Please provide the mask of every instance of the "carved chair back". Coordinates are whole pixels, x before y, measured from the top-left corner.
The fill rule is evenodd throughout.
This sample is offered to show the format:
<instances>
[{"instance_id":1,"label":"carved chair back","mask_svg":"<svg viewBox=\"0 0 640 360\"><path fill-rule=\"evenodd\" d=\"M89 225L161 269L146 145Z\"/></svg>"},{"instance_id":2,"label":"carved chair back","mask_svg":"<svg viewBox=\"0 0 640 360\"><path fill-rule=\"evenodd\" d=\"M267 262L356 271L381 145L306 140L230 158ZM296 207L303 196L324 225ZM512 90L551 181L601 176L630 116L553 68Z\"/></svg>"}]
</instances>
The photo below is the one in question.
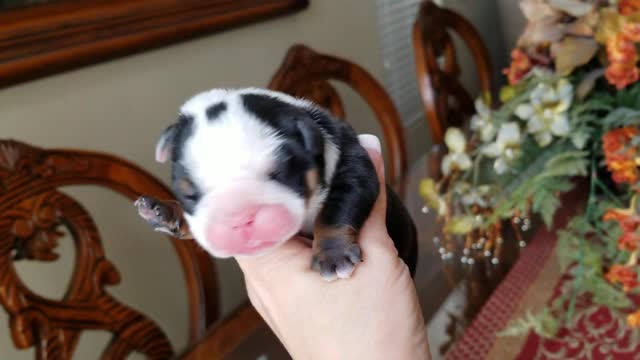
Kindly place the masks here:
<instances>
[{"instance_id":1,"label":"carved chair back","mask_svg":"<svg viewBox=\"0 0 640 360\"><path fill-rule=\"evenodd\" d=\"M135 351L153 359L173 358L175 352L166 335L155 322L140 312L122 303L108 292L106 287L120 283L120 275L111 261L106 257L96 225L83 206L70 196L57 189L61 187L73 185L95 185L109 189L132 200L144 193L163 199L173 199L172 194L161 182L142 169L127 161L108 155L94 152L67 150L47 150L10 140L0 140L0 303L10 318L10 328L14 344L20 349L34 347L37 359L68 359L72 357L82 330L105 330L112 334L111 340L102 354L102 359L123 359ZM191 241L172 239L186 278L190 308L190 339L192 343L203 337L207 328L218 319L218 291L215 269L210 257ZM66 227L73 238L76 252L74 271L65 295L61 300L50 299L31 290L21 279L14 265L19 261L54 261L58 256L55 251L62 227Z\"/></svg>"},{"instance_id":2,"label":"carved chair back","mask_svg":"<svg viewBox=\"0 0 640 360\"><path fill-rule=\"evenodd\" d=\"M343 82L352 88L364 99L374 112L383 132L384 142L387 148L389 176L388 183L393 186L405 176L407 169L407 152L405 147L406 141L401 119L390 97L376 79L360 66L343 59L329 55L321 54L306 46L298 44L293 46L289 49L283 62L271 80L268 88L297 96L307 98L326 108L340 119L345 119L346 115L342 101L336 90L328 80L335 80Z\"/></svg>"},{"instance_id":3,"label":"carved chair back","mask_svg":"<svg viewBox=\"0 0 640 360\"><path fill-rule=\"evenodd\" d=\"M456 33L469 49L476 67L473 71L478 75L481 92L491 94L493 87L491 66L487 48L473 25L462 16L451 10L440 7L429 0L424 0L421 5L413 26L413 43L418 82L424 109L432 135L433 144L442 144L444 139L444 133L449 126L459 126L475 112L473 99L460 82L460 69L451 32Z\"/></svg>"}]
</instances>

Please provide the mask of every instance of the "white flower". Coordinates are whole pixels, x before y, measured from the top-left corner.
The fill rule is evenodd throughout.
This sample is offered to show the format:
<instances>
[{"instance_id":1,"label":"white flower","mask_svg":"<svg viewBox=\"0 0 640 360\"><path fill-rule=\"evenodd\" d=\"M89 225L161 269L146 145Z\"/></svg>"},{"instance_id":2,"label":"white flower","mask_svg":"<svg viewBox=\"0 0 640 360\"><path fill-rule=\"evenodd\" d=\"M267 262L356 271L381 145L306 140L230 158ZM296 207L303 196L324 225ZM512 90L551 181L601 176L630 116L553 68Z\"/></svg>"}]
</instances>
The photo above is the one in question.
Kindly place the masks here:
<instances>
[{"instance_id":1,"label":"white flower","mask_svg":"<svg viewBox=\"0 0 640 360\"><path fill-rule=\"evenodd\" d=\"M476 113L472 116L470 124L471 129L476 132L480 134L480 139L485 143L493 140L496 133L496 129L493 123L491 116L492 115L491 110L485 103L481 97L480 97L475 100L475 105Z\"/></svg>"},{"instance_id":2,"label":"white flower","mask_svg":"<svg viewBox=\"0 0 640 360\"><path fill-rule=\"evenodd\" d=\"M527 131L533 135L540 146L544 147L551 143L553 136L562 137L566 136L570 133L570 129L568 115L568 110L571 105L573 96L573 87L569 81L565 79L561 79L553 86L546 83L539 83L530 94L530 102L519 105L515 111L516 116L527 121Z\"/></svg>"},{"instance_id":3,"label":"white flower","mask_svg":"<svg viewBox=\"0 0 640 360\"><path fill-rule=\"evenodd\" d=\"M489 202L487 198L490 192L490 187L487 185L472 186L472 185L466 182L458 183L455 190L461 197L462 203L467 206L476 205L484 208L488 207Z\"/></svg>"},{"instance_id":4,"label":"white flower","mask_svg":"<svg viewBox=\"0 0 640 360\"><path fill-rule=\"evenodd\" d=\"M448 129L445 134L445 142L450 152L442 159L441 169L444 175L448 175L455 169L463 171L469 169L471 166L471 160L468 154L466 154L466 140L461 130L457 128L453 127Z\"/></svg>"},{"instance_id":5,"label":"white flower","mask_svg":"<svg viewBox=\"0 0 640 360\"><path fill-rule=\"evenodd\" d=\"M518 124L514 122L502 124L498 133L496 141L485 146L482 150L483 154L496 159L494 163L494 169L497 174L502 174L508 169L509 163L520 155L521 133Z\"/></svg>"}]
</instances>

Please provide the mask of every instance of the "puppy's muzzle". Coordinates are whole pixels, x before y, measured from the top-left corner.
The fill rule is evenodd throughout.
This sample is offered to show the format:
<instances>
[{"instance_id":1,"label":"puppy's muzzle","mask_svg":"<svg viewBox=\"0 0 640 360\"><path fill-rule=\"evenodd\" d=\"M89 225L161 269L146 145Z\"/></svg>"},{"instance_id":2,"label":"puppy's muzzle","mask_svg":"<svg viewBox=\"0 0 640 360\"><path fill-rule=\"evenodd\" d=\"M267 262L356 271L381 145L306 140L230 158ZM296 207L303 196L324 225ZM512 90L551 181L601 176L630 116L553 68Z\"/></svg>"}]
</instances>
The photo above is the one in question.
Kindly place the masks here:
<instances>
[{"instance_id":1,"label":"puppy's muzzle","mask_svg":"<svg viewBox=\"0 0 640 360\"><path fill-rule=\"evenodd\" d=\"M216 253L232 256L243 255L254 255L265 251L285 241L298 232L302 226L304 208L303 200L287 191L276 189L263 183L244 183L228 187L206 197L204 206L197 211L203 211L206 220L203 226L204 237L208 247Z\"/></svg>"}]
</instances>

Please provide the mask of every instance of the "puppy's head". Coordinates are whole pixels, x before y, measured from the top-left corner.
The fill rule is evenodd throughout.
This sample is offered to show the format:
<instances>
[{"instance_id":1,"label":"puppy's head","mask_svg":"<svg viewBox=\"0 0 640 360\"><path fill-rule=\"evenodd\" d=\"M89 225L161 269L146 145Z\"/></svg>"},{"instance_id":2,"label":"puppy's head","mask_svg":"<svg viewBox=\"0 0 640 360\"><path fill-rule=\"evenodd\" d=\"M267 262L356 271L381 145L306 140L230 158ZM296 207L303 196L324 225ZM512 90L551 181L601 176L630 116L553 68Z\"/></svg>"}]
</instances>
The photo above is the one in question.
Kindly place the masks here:
<instances>
[{"instance_id":1,"label":"puppy's head","mask_svg":"<svg viewBox=\"0 0 640 360\"><path fill-rule=\"evenodd\" d=\"M186 102L181 108L178 121L165 130L156 147L156 159L161 162L172 160L172 187L185 212L185 217L196 240L211 254L218 257L253 255L264 252L280 244L299 232L310 212L315 212L312 198L321 192L330 176L325 165L325 154L335 154L337 150L316 124L317 117L325 115L311 103L279 93L257 89L238 90L214 90L197 95Z\"/></svg>"}]
</instances>

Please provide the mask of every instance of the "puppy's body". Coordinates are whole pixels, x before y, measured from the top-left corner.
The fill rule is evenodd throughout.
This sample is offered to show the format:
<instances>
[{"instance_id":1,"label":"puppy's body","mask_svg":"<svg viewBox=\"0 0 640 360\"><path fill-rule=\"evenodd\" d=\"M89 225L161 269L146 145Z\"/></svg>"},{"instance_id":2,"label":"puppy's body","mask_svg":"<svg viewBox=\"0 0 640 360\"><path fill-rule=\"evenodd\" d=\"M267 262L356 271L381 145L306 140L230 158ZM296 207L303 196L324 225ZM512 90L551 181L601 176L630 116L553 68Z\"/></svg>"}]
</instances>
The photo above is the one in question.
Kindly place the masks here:
<instances>
[{"instance_id":1,"label":"puppy's body","mask_svg":"<svg viewBox=\"0 0 640 360\"><path fill-rule=\"evenodd\" d=\"M298 233L314 237L314 257L312 266L326 278L348 277L362 257L357 241L357 234L368 216L379 193L379 186L374 167L352 128L346 123L335 119L325 111L308 101L294 98L281 93L258 89L214 90L197 95L183 105L178 122L165 131L157 146L156 157L159 161L172 160L172 187L181 205L193 237L212 255L220 257L254 255L268 250ZM406 210L394 192L388 188L387 226L401 257L414 273L416 260L416 237L415 228Z\"/></svg>"}]
</instances>

